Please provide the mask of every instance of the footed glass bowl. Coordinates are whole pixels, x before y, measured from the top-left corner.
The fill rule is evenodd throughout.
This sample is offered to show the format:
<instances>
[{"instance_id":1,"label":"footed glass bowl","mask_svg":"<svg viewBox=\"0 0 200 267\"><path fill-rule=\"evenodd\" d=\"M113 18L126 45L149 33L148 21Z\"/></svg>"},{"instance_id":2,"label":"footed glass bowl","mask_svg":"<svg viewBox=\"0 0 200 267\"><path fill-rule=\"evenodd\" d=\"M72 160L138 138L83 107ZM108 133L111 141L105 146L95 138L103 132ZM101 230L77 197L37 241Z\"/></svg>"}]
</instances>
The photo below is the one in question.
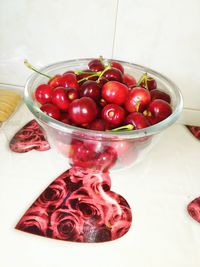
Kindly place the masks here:
<instances>
[{"instance_id":1,"label":"footed glass bowl","mask_svg":"<svg viewBox=\"0 0 200 267\"><path fill-rule=\"evenodd\" d=\"M105 172L110 169L114 170L118 170L123 168L132 166L141 160L154 144L158 134L171 125L177 120L182 110L183 104L181 93L176 85L166 77L159 73L148 68L128 62L117 61L122 64L126 73L133 75L137 80L146 72L157 81L158 87L169 94L171 98L171 104L174 112L167 118L161 122L145 129L129 131L112 132L106 131L97 131L85 129L65 124L50 117L41 111L34 97L34 92L37 86L42 83L46 83L48 79L36 73L33 74L28 80L25 87L25 102L30 110L39 121L45 129L52 147L56 147L58 151L70 160L70 164L84 168L88 168ZM87 64L92 59L78 59L74 60L60 62L44 67L40 71L51 76L58 74L61 74L69 70L83 70L87 68ZM109 60L105 60L105 64L109 62Z\"/></svg>"},{"instance_id":2,"label":"footed glass bowl","mask_svg":"<svg viewBox=\"0 0 200 267\"><path fill-rule=\"evenodd\" d=\"M137 80L146 72L156 80L158 87L170 95L173 112L170 116L161 122L145 129L129 131L112 132L110 131L97 131L85 129L69 125L53 119L42 112L34 97L34 92L38 85L47 82L47 78L37 74L33 74L28 80L25 87L25 103L36 118L46 131L48 139L52 147L54 146L60 152L70 161L71 168L63 173L48 186L26 212L16 226L17 229L34 234L46 237L68 241L79 242L103 242L117 239L127 233L131 226L132 220L132 213L131 208L125 198L119 194L111 190L111 182L109 171L114 169L118 170L124 168L132 166L143 158L155 142L157 136L176 121L180 114L183 106L182 97L180 92L176 85L164 76L148 68L131 63L118 61L123 65L125 72L134 76ZM57 74L61 74L69 70L85 70L90 59L76 59L78 60L65 61L53 64L41 69L41 72L53 76ZM107 64L110 60L105 60Z\"/></svg>"}]
</instances>

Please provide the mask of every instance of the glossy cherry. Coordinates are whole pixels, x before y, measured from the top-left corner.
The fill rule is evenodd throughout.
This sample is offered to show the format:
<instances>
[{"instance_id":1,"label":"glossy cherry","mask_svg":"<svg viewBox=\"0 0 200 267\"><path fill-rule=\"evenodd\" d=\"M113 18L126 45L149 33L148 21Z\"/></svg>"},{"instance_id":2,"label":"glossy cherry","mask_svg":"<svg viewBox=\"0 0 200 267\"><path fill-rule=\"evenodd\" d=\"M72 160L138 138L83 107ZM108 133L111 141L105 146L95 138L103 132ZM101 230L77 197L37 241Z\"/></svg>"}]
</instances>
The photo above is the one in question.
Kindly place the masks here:
<instances>
[{"instance_id":1,"label":"glossy cherry","mask_svg":"<svg viewBox=\"0 0 200 267\"><path fill-rule=\"evenodd\" d=\"M98 102L101 96L101 88L98 83L94 81L88 81L90 80L86 81L85 81L81 86L79 90L80 96L81 97L85 97L83 96L89 97L93 99L97 102Z\"/></svg>"},{"instance_id":2,"label":"glossy cherry","mask_svg":"<svg viewBox=\"0 0 200 267\"><path fill-rule=\"evenodd\" d=\"M157 83L155 79L151 77L146 74L144 75L144 79L141 81L140 85L144 87L150 91L157 88ZM146 78L145 76L146 75Z\"/></svg>"},{"instance_id":3,"label":"glossy cherry","mask_svg":"<svg viewBox=\"0 0 200 267\"><path fill-rule=\"evenodd\" d=\"M56 75L52 78L49 80L48 85L54 89L55 88L61 85L62 75L56 74L58 75Z\"/></svg>"},{"instance_id":4,"label":"glossy cherry","mask_svg":"<svg viewBox=\"0 0 200 267\"><path fill-rule=\"evenodd\" d=\"M126 74L123 75L123 83L127 85L128 87L132 87L136 85L137 82L135 78L131 75L126 73Z\"/></svg>"},{"instance_id":5,"label":"glossy cherry","mask_svg":"<svg viewBox=\"0 0 200 267\"><path fill-rule=\"evenodd\" d=\"M156 89L154 89L150 91L151 98L151 102L152 101L156 99L160 99L164 100L169 103L171 102L171 100L170 95L166 93L163 91Z\"/></svg>"},{"instance_id":6,"label":"glossy cherry","mask_svg":"<svg viewBox=\"0 0 200 267\"><path fill-rule=\"evenodd\" d=\"M88 129L92 130L101 131L105 131L106 129L106 124L104 120L99 118L93 121L88 125Z\"/></svg>"},{"instance_id":7,"label":"glossy cherry","mask_svg":"<svg viewBox=\"0 0 200 267\"><path fill-rule=\"evenodd\" d=\"M113 126L113 128L122 124L125 118L125 110L120 106L116 104L107 104L102 110L102 117L105 121Z\"/></svg>"},{"instance_id":8,"label":"glossy cherry","mask_svg":"<svg viewBox=\"0 0 200 267\"><path fill-rule=\"evenodd\" d=\"M106 71L105 72L103 75L107 80L111 81L115 81L122 82L123 80L122 73L119 69L113 68L111 68Z\"/></svg>"},{"instance_id":9,"label":"glossy cherry","mask_svg":"<svg viewBox=\"0 0 200 267\"><path fill-rule=\"evenodd\" d=\"M125 102L126 98L128 94L128 87L122 83L115 81L110 81L103 85L102 90L102 98L106 100L108 103L112 103L120 105L123 105Z\"/></svg>"},{"instance_id":10,"label":"glossy cherry","mask_svg":"<svg viewBox=\"0 0 200 267\"><path fill-rule=\"evenodd\" d=\"M120 70L123 75L124 72L124 67L122 66L123 65L116 61L111 61L111 63L110 63L112 67L113 67Z\"/></svg>"},{"instance_id":11,"label":"glossy cherry","mask_svg":"<svg viewBox=\"0 0 200 267\"><path fill-rule=\"evenodd\" d=\"M52 97L52 103L57 106L60 110L65 111L67 111L69 106L70 102L67 96L66 89L67 88L61 87L56 87L58 88L54 89Z\"/></svg>"},{"instance_id":12,"label":"glossy cherry","mask_svg":"<svg viewBox=\"0 0 200 267\"><path fill-rule=\"evenodd\" d=\"M149 105L147 111L147 117L152 124L158 123L159 122L165 119L172 114L172 109L169 103L161 99L154 99Z\"/></svg>"},{"instance_id":13,"label":"glossy cherry","mask_svg":"<svg viewBox=\"0 0 200 267\"><path fill-rule=\"evenodd\" d=\"M132 113L131 113L127 116L125 120L125 124L132 124L134 127L134 129L140 129L145 128L150 126L150 122L148 120L142 113L138 112L134 112Z\"/></svg>"},{"instance_id":14,"label":"glossy cherry","mask_svg":"<svg viewBox=\"0 0 200 267\"><path fill-rule=\"evenodd\" d=\"M42 105L40 108L41 110L49 116L57 120L59 120L61 115L60 111L59 111L58 107L51 103L49 103Z\"/></svg>"},{"instance_id":15,"label":"glossy cherry","mask_svg":"<svg viewBox=\"0 0 200 267\"><path fill-rule=\"evenodd\" d=\"M144 88L140 86L136 87L133 87L129 92L125 103L125 107L128 112L133 112L137 111L142 112L147 107L151 100L151 97L149 91Z\"/></svg>"},{"instance_id":16,"label":"glossy cherry","mask_svg":"<svg viewBox=\"0 0 200 267\"><path fill-rule=\"evenodd\" d=\"M42 84L40 85L36 88L35 95L36 100L41 104L43 104L51 102L53 91L53 90L49 85L45 84Z\"/></svg>"},{"instance_id":17,"label":"glossy cherry","mask_svg":"<svg viewBox=\"0 0 200 267\"><path fill-rule=\"evenodd\" d=\"M104 65L101 61L100 59L95 59L91 60L88 64L88 66L89 70L95 72L104 70Z\"/></svg>"},{"instance_id":18,"label":"glossy cherry","mask_svg":"<svg viewBox=\"0 0 200 267\"><path fill-rule=\"evenodd\" d=\"M69 106L68 113L69 111L69 117L72 121L78 125L84 125L89 123L93 121L96 117L98 113L98 109L96 104L94 100L92 98L88 97L82 97L82 98L74 100Z\"/></svg>"},{"instance_id":19,"label":"glossy cherry","mask_svg":"<svg viewBox=\"0 0 200 267\"><path fill-rule=\"evenodd\" d=\"M66 88L72 88L79 89L79 85L77 81L76 75L74 73L70 72L67 72L69 73L65 73L62 77L60 81L60 85Z\"/></svg>"}]
</instances>

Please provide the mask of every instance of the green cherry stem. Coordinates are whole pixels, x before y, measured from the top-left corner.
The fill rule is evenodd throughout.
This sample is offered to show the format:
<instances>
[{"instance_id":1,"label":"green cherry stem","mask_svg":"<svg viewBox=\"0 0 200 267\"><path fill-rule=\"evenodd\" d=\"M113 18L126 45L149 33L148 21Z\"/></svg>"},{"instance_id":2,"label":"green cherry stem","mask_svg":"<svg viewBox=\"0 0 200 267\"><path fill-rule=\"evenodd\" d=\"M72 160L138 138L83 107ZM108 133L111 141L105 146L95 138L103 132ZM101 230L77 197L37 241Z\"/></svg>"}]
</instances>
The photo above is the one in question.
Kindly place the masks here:
<instances>
[{"instance_id":1,"label":"green cherry stem","mask_svg":"<svg viewBox=\"0 0 200 267\"><path fill-rule=\"evenodd\" d=\"M90 75L96 74L96 72L84 71L75 71L76 76L77 75L84 74L92 74Z\"/></svg>"},{"instance_id":2,"label":"green cherry stem","mask_svg":"<svg viewBox=\"0 0 200 267\"><path fill-rule=\"evenodd\" d=\"M114 132L121 131L125 130L123 131L130 131L134 129L134 126L131 124L126 124L128 125L118 127L110 130L110 131Z\"/></svg>"},{"instance_id":3,"label":"green cherry stem","mask_svg":"<svg viewBox=\"0 0 200 267\"><path fill-rule=\"evenodd\" d=\"M99 76L98 80L96 81L99 83L101 78L106 71L112 68L111 67L110 63L109 62L108 66L106 66L104 70L103 70Z\"/></svg>"},{"instance_id":4,"label":"green cherry stem","mask_svg":"<svg viewBox=\"0 0 200 267\"><path fill-rule=\"evenodd\" d=\"M140 78L137 84L137 86L140 86L143 81L144 83L144 85L147 90L148 88L148 86L147 81L148 77L147 73L144 73Z\"/></svg>"},{"instance_id":5,"label":"green cherry stem","mask_svg":"<svg viewBox=\"0 0 200 267\"><path fill-rule=\"evenodd\" d=\"M25 66L39 74L44 76L50 79L52 79L52 77L48 75L41 72L31 65L28 61L29 60L24 60L24 62Z\"/></svg>"},{"instance_id":6,"label":"green cherry stem","mask_svg":"<svg viewBox=\"0 0 200 267\"><path fill-rule=\"evenodd\" d=\"M86 81L91 78L94 77L98 76L99 78L100 72L95 72L95 73L89 76L83 78L79 80L78 79L78 83L83 82L81 81Z\"/></svg>"}]
</instances>

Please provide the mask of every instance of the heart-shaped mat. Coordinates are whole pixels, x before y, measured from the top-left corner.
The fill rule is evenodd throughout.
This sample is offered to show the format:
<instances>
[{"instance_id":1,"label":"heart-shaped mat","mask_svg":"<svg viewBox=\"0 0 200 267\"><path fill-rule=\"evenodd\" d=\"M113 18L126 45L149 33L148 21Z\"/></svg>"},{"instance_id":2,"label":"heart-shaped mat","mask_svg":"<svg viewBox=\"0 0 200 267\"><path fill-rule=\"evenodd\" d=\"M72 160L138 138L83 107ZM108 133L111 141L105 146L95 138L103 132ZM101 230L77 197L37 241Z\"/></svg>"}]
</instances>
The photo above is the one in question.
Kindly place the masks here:
<instances>
[{"instance_id":1,"label":"heart-shaped mat","mask_svg":"<svg viewBox=\"0 0 200 267\"><path fill-rule=\"evenodd\" d=\"M200 197L198 197L188 204L187 208L188 212L193 219L200 223Z\"/></svg>"},{"instance_id":2,"label":"heart-shaped mat","mask_svg":"<svg viewBox=\"0 0 200 267\"><path fill-rule=\"evenodd\" d=\"M51 183L26 212L16 226L16 229L46 237L68 241L81 242L103 242L117 239L125 234L130 228L132 220L132 216L130 208L127 202L123 197L112 191L110 191L111 183L109 174L76 167L72 167L61 175Z\"/></svg>"},{"instance_id":3,"label":"heart-shaped mat","mask_svg":"<svg viewBox=\"0 0 200 267\"><path fill-rule=\"evenodd\" d=\"M34 119L29 122L21 129L17 132L11 140L9 145L11 150L15 152L22 153L27 152L34 149L40 151L44 151L50 149L50 145L46 139L44 131L40 125L39 125L35 119Z\"/></svg>"}]
</instances>

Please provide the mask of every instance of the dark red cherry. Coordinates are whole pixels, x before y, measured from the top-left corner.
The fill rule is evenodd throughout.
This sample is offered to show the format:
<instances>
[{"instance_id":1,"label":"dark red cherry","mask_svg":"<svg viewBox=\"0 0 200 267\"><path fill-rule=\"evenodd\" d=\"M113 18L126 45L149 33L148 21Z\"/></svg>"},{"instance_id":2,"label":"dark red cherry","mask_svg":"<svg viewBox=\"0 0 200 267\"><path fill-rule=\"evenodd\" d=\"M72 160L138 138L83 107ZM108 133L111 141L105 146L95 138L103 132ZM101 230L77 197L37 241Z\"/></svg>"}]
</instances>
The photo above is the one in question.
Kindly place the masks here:
<instances>
[{"instance_id":1,"label":"dark red cherry","mask_svg":"<svg viewBox=\"0 0 200 267\"><path fill-rule=\"evenodd\" d=\"M157 123L165 119L172 114L172 109L169 103L161 99L154 99L149 105L147 109L147 117L150 121L153 124Z\"/></svg>"},{"instance_id":2,"label":"dark red cherry","mask_svg":"<svg viewBox=\"0 0 200 267\"><path fill-rule=\"evenodd\" d=\"M150 91L157 88L157 83L155 79L147 75L146 77L147 77L146 81L145 83L145 79L139 84L144 87Z\"/></svg>"},{"instance_id":3,"label":"dark red cherry","mask_svg":"<svg viewBox=\"0 0 200 267\"><path fill-rule=\"evenodd\" d=\"M79 90L80 96L81 97L85 97L83 96L89 97L93 99L97 102L100 99L101 95L101 88L98 83L94 81L88 81L90 80L86 81L81 85L81 86Z\"/></svg>"},{"instance_id":4,"label":"dark red cherry","mask_svg":"<svg viewBox=\"0 0 200 267\"><path fill-rule=\"evenodd\" d=\"M132 87L136 85L137 81L136 80L132 75L128 74L124 74L123 77L123 83L127 85L128 87Z\"/></svg>"},{"instance_id":5,"label":"dark red cherry","mask_svg":"<svg viewBox=\"0 0 200 267\"><path fill-rule=\"evenodd\" d=\"M89 124L88 129L92 130L101 131L105 131L106 127L106 125L105 121L99 118L100 119L97 119L93 121Z\"/></svg>"},{"instance_id":6,"label":"dark red cherry","mask_svg":"<svg viewBox=\"0 0 200 267\"><path fill-rule=\"evenodd\" d=\"M116 104L107 104L102 110L102 117L104 120L106 122L110 124L114 127L121 125L125 118L125 110L120 106Z\"/></svg>"},{"instance_id":7,"label":"dark red cherry","mask_svg":"<svg viewBox=\"0 0 200 267\"><path fill-rule=\"evenodd\" d=\"M115 68L120 70L123 75L124 71L124 67L122 66L123 65L116 61L111 61L111 66Z\"/></svg>"},{"instance_id":8,"label":"dark red cherry","mask_svg":"<svg viewBox=\"0 0 200 267\"><path fill-rule=\"evenodd\" d=\"M126 98L128 94L128 87L122 83L115 81L110 81L103 85L102 90L102 95L103 99L104 99L109 103L114 103L119 105L123 105L125 102Z\"/></svg>"},{"instance_id":9,"label":"dark red cherry","mask_svg":"<svg viewBox=\"0 0 200 267\"><path fill-rule=\"evenodd\" d=\"M104 70L104 65L101 61L101 60L98 59L94 59L92 60L88 63L88 67L90 71L95 72Z\"/></svg>"},{"instance_id":10,"label":"dark red cherry","mask_svg":"<svg viewBox=\"0 0 200 267\"><path fill-rule=\"evenodd\" d=\"M59 120L61 115L59 110L58 107L51 103L49 103L42 105L40 108L41 110L49 116L57 120Z\"/></svg>"},{"instance_id":11,"label":"dark red cherry","mask_svg":"<svg viewBox=\"0 0 200 267\"><path fill-rule=\"evenodd\" d=\"M70 124L69 115L67 112L62 112L59 120L64 123L69 124Z\"/></svg>"},{"instance_id":12,"label":"dark red cherry","mask_svg":"<svg viewBox=\"0 0 200 267\"><path fill-rule=\"evenodd\" d=\"M156 99L160 99L164 100L169 103L171 102L171 99L169 95L163 91L156 89L154 89L150 91L151 98L151 102L152 101Z\"/></svg>"},{"instance_id":13,"label":"dark red cherry","mask_svg":"<svg viewBox=\"0 0 200 267\"><path fill-rule=\"evenodd\" d=\"M52 103L57 106L60 110L65 111L67 111L69 106L70 102L67 96L66 89L67 88L62 87L58 87L54 89L52 97Z\"/></svg>"},{"instance_id":14,"label":"dark red cherry","mask_svg":"<svg viewBox=\"0 0 200 267\"><path fill-rule=\"evenodd\" d=\"M68 111L69 113L69 117L72 121L78 125L82 125L87 124L93 121L96 117L98 113L98 109L96 104L94 100L88 97L82 97L82 98L74 100L74 101L70 103Z\"/></svg>"},{"instance_id":15,"label":"dark red cherry","mask_svg":"<svg viewBox=\"0 0 200 267\"><path fill-rule=\"evenodd\" d=\"M36 100L41 104L43 104L51 102L53 91L53 90L49 85L45 84L42 84L40 85L36 88L35 95Z\"/></svg>"},{"instance_id":16,"label":"dark red cherry","mask_svg":"<svg viewBox=\"0 0 200 267\"><path fill-rule=\"evenodd\" d=\"M48 85L50 85L53 89L61 85L61 83L62 75L56 74L58 75L56 75L51 79L49 80Z\"/></svg>"},{"instance_id":17,"label":"dark red cherry","mask_svg":"<svg viewBox=\"0 0 200 267\"><path fill-rule=\"evenodd\" d=\"M145 128L150 126L150 122L148 120L142 113L138 112L134 112L132 113L131 113L127 116L125 120L125 124L132 124L134 127L134 129L140 129Z\"/></svg>"},{"instance_id":18,"label":"dark red cherry","mask_svg":"<svg viewBox=\"0 0 200 267\"><path fill-rule=\"evenodd\" d=\"M123 82L122 72L118 69L114 68L110 68L112 69L109 69L106 71L105 72L103 75L106 79L110 81L114 81Z\"/></svg>"},{"instance_id":19,"label":"dark red cherry","mask_svg":"<svg viewBox=\"0 0 200 267\"><path fill-rule=\"evenodd\" d=\"M142 87L138 86L139 87L133 87L129 92L125 103L125 107L128 112L133 112L137 111L141 112L144 111L147 106L150 102L151 101L151 97L149 91Z\"/></svg>"},{"instance_id":20,"label":"dark red cherry","mask_svg":"<svg viewBox=\"0 0 200 267\"><path fill-rule=\"evenodd\" d=\"M62 77L60 83L60 85L66 88L72 88L79 89L79 85L77 81L76 75L74 73L68 72L69 73L65 73Z\"/></svg>"}]
</instances>

